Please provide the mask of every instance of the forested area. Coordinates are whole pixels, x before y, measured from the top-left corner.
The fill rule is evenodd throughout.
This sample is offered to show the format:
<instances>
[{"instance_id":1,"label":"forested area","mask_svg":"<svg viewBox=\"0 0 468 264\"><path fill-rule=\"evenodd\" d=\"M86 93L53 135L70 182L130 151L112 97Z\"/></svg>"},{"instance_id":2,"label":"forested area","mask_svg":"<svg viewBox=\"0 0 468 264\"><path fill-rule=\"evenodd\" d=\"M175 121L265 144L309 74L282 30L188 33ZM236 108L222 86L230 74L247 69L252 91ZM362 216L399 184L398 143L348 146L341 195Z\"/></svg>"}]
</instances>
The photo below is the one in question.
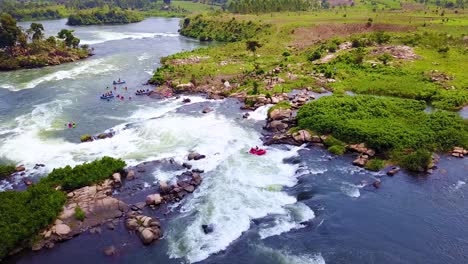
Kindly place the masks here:
<instances>
[{"instance_id":1,"label":"forested area","mask_svg":"<svg viewBox=\"0 0 468 264\"><path fill-rule=\"evenodd\" d=\"M72 26L79 25L86 25L109 24L125 24L137 22L143 20L143 16L136 12L128 10L124 10L116 8L112 9L104 8L102 9L94 10L84 10L76 13L69 16L67 24Z\"/></svg>"},{"instance_id":2,"label":"forested area","mask_svg":"<svg viewBox=\"0 0 468 264\"><path fill-rule=\"evenodd\" d=\"M63 29L55 36L51 36L45 40L44 33L44 26L39 23L32 23L29 29L24 30L18 26L16 20L8 14L2 14L0 18L0 70L12 70L22 68L30 68L41 67L49 65L54 65L87 57L91 54L86 45L79 47L80 39L75 37L72 30Z\"/></svg>"}]
</instances>

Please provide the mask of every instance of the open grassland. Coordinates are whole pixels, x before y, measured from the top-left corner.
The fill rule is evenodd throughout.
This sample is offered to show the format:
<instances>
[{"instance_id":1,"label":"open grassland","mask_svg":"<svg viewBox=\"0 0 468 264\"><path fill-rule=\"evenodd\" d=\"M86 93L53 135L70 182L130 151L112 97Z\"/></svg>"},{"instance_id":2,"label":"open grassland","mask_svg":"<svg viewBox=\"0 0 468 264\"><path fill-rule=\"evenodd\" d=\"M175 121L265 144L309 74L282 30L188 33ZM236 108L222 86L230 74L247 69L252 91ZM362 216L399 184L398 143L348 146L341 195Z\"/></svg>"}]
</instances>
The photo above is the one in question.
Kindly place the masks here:
<instances>
[{"instance_id":1,"label":"open grassland","mask_svg":"<svg viewBox=\"0 0 468 264\"><path fill-rule=\"evenodd\" d=\"M468 74L466 67L468 60L468 13L462 9L451 9L429 8L419 5L400 5L397 1L383 0L373 4L364 1L353 7L337 7L331 10L236 15L219 12L192 16L182 21L182 34L202 40L222 40L210 47L172 55L161 60L164 66L157 71L151 81L160 85L159 90L204 92L221 95L261 95L268 96L297 89L305 89L318 92L329 91L334 93L333 99L321 99L311 102L299 110L298 120L301 127L320 134L330 134L347 143L365 143L381 152L382 156L413 170L421 170L428 167L431 151L445 151L457 145L466 147L468 124L454 113L446 112L457 110L468 105ZM352 92L359 95L339 98L346 92ZM380 108L376 112L365 103ZM344 151L344 145L340 145L339 154ZM404 106L418 105L408 109ZM328 113L319 114L329 108ZM430 109L434 114L425 113Z\"/></svg>"}]
</instances>

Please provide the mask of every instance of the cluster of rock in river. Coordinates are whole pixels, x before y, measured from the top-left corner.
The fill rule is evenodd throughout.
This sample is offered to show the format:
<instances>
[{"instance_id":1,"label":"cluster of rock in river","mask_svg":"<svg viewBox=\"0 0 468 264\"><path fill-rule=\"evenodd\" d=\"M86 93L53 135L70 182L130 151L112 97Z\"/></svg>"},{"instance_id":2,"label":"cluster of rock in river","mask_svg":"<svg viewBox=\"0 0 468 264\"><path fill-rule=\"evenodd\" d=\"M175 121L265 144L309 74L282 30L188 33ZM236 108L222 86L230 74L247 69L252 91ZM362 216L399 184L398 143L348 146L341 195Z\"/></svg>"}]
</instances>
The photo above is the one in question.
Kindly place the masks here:
<instances>
[{"instance_id":1,"label":"cluster of rock in river","mask_svg":"<svg viewBox=\"0 0 468 264\"><path fill-rule=\"evenodd\" d=\"M145 245L150 244L164 236L159 219L142 214L145 207L151 209L158 210L161 206L175 201L179 201L197 188L202 183L201 170L195 169L191 170L190 164L177 165L188 170L177 176L174 184L170 184L164 181L159 181L154 192L146 196L145 201L130 205L112 196L114 190L124 191L125 183L136 179L139 166L134 167L137 171L129 169L120 173L114 173L111 178L99 184L83 187L67 193L67 201L62 211L54 223L41 232L41 239L33 245L32 249L37 250L54 247L55 243L68 240L84 232L101 233L101 227L104 226L113 231L123 220L127 229L138 236ZM205 158L205 156L197 153L190 153L187 159L192 160ZM105 255L114 255L117 250L113 245L104 250ZM83 213L83 217L78 217L79 212ZM170 163L175 162L171 159Z\"/></svg>"}]
</instances>

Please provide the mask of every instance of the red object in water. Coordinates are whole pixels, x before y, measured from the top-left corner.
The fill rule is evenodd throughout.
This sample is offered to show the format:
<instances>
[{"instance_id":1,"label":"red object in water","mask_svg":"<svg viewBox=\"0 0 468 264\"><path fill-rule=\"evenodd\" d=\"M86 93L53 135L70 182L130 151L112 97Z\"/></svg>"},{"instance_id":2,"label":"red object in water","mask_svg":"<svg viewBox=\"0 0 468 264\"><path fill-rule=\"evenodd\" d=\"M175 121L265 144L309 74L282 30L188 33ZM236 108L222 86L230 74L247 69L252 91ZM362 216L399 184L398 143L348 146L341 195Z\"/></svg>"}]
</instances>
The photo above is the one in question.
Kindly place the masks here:
<instances>
[{"instance_id":1,"label":"red object in water","mask_svg":"<svg viewBox=\"0 0 468 264\"><path fill-rule=\"evenodd\" d=\"M266 150L262 149L258 149L258 150L254 148L251 148L249 152L251 153L249 154L252 154L260 156L266 154Z\"/></svg>"}]
</instances>

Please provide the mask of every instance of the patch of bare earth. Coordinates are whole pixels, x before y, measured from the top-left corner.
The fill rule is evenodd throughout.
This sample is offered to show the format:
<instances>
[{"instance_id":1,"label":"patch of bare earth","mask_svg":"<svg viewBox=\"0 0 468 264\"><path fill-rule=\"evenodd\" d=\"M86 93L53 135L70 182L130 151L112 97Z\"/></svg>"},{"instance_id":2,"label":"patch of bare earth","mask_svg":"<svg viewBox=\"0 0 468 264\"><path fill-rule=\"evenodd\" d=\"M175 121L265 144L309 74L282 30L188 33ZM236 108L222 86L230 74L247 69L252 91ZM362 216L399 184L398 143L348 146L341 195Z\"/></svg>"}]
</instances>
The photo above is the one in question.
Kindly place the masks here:
<instances>
[{"instance_id":1,"label":"patch of bare earth","mask_svg":"<svg viewBox=\"0 0 468 264\"><path fill-rule=\"evenodd\" d=\"M332 6L350 6L354 5L354 1L352 0L328 0L328 1L331 7Z\"/></svg>"},{"instance_id":2,"label":"patch of bare earth","mask_svg":"<svg viewBox=\"0 0 468 264\"><path fill-rule=\"evenodd\" d=\"M321 41L329 39L333 37L346 37L350 36L354 34L361 33L381 31L396 32L405 32L414 30L417 28L414 26L403 25L389 24L373 24L372 26L368 26L365 24L325 24L309 27L303 27L295 29L294 34L294 39L293 46L302 49L312 45L316 44Z\"/></svg>"},{"instance_id":3,"label":"patch of bare earth","mask_svg":"<svg viewBox=\"0 0 468 264\"><path fill-rule=\"evenodd\" d=\"M200 63L201 61L211 58L208 56L192 56L194 57L190 57L182 59L174 59L169 61L168 64L175 65L195 64Z\"/></svg>"},{"instance_id":4,"label":"patch of bare earth","mask_svg":"<svg viewBox=\"0 0 468 264\"><path fill-rule=\"evenodd\" d=\"M379 46L374 49L371 53L374 55L381 55L385 53L386 53L390 54L393 58L404 60L411 61L422 58L415 53L413 48L408 46L402 45L395 46L389 45L382 45L384 46Z\"/></svg>"}]
</instances>

